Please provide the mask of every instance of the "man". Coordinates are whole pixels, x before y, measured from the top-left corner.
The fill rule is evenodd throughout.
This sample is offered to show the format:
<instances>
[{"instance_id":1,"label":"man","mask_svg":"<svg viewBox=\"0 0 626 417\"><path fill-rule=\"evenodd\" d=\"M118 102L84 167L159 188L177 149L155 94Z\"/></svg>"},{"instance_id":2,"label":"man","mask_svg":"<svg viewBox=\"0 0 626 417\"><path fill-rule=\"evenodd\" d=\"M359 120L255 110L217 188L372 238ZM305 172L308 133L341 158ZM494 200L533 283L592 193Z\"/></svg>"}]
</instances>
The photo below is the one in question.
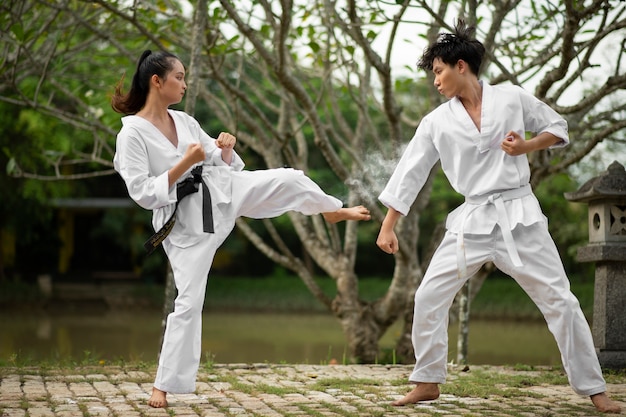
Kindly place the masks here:
<instances>
[{"instance_id":1,"label":"man","mask_svg":"<svg viewBox=\"0 0 626 417\"><path fill-rule=\"evenodd\" d=\"M595 351L590 330L576 298L572 293L557 250L547 228L547 221L529 185L530 175L527 152L565 146L569 143L566 121L551 108L517 86L491 86L479 80L477 76L485 50L482 44L473 37L474 29L459 21L454 34L444 34L426 49L418 65L421 69L433 71L435 77L434 86L449 100L424 117L379 199L388 209L376 243L386 253L395 254L399 247L394 227L400 215L406 215L438 159L452 187L466 197L466 202L448 215L445 234L416 293L412 335L416 364L409 380L416 385L410 393L392 404L402 405L439 398L439 385L446 380L448 311L456 294L466 281L484 264L490 261L517 281L541 310L562 354L563 364L571 386L580 395L590 396L595 407L601 412L620 413L620 407L605 394L606 386ZM524 132L538 132L526 141Z\"/></svg>"}]
</instances>

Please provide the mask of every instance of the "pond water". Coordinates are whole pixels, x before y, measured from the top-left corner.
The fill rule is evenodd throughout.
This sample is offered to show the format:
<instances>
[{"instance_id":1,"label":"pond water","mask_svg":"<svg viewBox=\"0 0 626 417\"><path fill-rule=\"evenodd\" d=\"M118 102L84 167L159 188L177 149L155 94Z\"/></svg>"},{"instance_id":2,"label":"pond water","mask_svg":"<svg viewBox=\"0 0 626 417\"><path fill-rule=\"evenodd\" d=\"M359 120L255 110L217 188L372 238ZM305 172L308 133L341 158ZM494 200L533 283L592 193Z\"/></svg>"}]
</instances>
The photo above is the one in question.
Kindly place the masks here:
<instances>
[{"instance_id":1,"label":"pond water","mask_svg":"<svg viewBox=\"0 0 626 417\"><path fill-rule=\"evenodd\" d=\"M143 312L132 311L95 313L13 313L5 311L0 313L0 362L6 363L14 355L31 360L62 359L83 360L87 357L105 360L137 360L154 361L159 351L161 314L153 311ZM203 350L205 358L218 363L298 363L321 364L334 359L341 363L345 354L344 336L338 323L331 315L300 314L230 313L209 311L203 316ZM544 322L501 322L475 320L470 323L469 363L499 365L507 364L560 365L560 355L554 341ZM400 325L396 323L381 340L381 348L391 351L400 332ZM456 360L456 337L457 325L450 327L449 359Z\"/></svg>"}]
</instances>

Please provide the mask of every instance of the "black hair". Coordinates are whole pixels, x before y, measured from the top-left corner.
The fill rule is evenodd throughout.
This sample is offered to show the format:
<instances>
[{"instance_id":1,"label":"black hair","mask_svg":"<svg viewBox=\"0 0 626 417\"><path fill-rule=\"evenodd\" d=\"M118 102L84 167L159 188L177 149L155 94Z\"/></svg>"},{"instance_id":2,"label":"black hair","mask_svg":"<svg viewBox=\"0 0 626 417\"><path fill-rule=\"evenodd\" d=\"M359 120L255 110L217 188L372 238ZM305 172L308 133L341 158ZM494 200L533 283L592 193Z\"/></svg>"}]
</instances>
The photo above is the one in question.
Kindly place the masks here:
<instances>
[{"instance_id":1,"label":"black hair","mask_svg":"<svg viewBox=\"0 0 626 417\"><path fill-rule=\"evenodd\" d=\"M122 90L124 78L124 75L116 86L114 95L112 96L111 105L116 112L126 114L136 114L145 104L149 90L150 79L152 75L156 75L160 78L165 79L167 75L174 67L174 61L179 60L176 55L163 51L152 52L151 50L146 50L142 54L138 61L136 71L133 76L130 89L128 93L124 94Z\"/></svg>"},{"instance_id":2,"label":"black hair","mask_svg":"<svg viewBox=\"0 0 626 417\"><path fill-rule=\"evenodd\" d=\"M453 33L441 33L436 41L426 48L417 65L422 70L432 71L434 59L438 58L448 65L453 66L460 60L465 61L469 66L473 74L478 75L485 51L483 44L474 38L476 28L473 26L467 26L464 20L459 18Z\"/></svg>"}]
</instances>

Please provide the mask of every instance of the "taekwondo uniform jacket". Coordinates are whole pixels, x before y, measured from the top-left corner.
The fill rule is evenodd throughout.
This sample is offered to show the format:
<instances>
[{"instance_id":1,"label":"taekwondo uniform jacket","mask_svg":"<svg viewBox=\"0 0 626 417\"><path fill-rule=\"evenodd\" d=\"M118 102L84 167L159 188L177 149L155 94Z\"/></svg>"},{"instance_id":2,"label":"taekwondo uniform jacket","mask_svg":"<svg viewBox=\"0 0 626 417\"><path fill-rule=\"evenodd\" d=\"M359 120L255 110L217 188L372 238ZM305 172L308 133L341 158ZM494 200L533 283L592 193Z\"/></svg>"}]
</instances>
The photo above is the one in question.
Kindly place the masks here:
<instances>
[{"instance_id":1,"label":"taekwondo uniform jacket","mask_svg":"<svg viewBox=\"0 0 626 417\"><path fill-rule=\"evenodd\" d=\"M467 198L478 197L523 187L529 184L530 173L527 155L511 156L501 150L500 145L508 131L515 131L524 138L526 131L537 132L549 132L562 139L554 147L563 147L569 143L566 121L547 105L518 86L504 85L492 86L481 81L483 87L481 121L481 131L479 132L459 99L455 97L444 103L423 118L379 198L382 203L406 215L437 160L441 160L441 166L452 187ZM470 208L467 201L450 213L447 219L446 228L453 233L489 234L499 220L492 203ZM511 230L518 224L528 225L546 220L535 197L531 194L505 202Z\"/></svg>"},{"instance_id":2,"label":"taekwondo uniform jacket","mask_svg":"<svg viewBox=\"0 0 626 417\"><path fill-rule=\"evenodd\" d=\"M181 111L168 110L175 123L178 137L178 148L174 146L154 125L142 117L134 115L122 117L123 126L117 136L116 151L114 159L114 168L119 172L126 184L130 197L142 207L153 211L153 228L158 231L173 213L177 199L176 186L168 187L168 170L181 160L188 146L193 143L202 142L206 156L203 165L203 179L209 188L213 206L230 203L231 197L231 170L241 171L245 164L234 151L232 163L228 165L221 159L221 149L215 145L215 140L205 133L194 118ZM191 246L199 241L203 236L202 217L202 199L200 193L194 193L182 200L178 208L176 223L168 238L172 244L181 247ZM189 176L189 172L179 178L178 183Z\"/></svg>"}]
</instances>

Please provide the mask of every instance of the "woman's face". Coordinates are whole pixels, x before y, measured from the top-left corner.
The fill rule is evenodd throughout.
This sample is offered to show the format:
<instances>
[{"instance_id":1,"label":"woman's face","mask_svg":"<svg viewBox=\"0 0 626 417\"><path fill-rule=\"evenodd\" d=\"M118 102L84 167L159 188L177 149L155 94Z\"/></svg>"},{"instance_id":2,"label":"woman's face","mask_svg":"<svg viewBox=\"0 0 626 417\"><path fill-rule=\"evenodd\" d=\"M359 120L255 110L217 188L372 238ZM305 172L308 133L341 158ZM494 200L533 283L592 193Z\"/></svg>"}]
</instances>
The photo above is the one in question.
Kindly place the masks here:
<instances>
[{"instance_id":1,"label":"woman's face","mask_svg":"<svg viewBox=\"0 0 626 417\"><path fill-rule=\"evenodd\" d=\"M171 70L166 75L165 79L160 79L161 83L160 93L168 103L168 105L180 103L185 93L187 86L185 80L185 68L179 60L173 60L173 65Z\"/></svg>"}]
</instances>

